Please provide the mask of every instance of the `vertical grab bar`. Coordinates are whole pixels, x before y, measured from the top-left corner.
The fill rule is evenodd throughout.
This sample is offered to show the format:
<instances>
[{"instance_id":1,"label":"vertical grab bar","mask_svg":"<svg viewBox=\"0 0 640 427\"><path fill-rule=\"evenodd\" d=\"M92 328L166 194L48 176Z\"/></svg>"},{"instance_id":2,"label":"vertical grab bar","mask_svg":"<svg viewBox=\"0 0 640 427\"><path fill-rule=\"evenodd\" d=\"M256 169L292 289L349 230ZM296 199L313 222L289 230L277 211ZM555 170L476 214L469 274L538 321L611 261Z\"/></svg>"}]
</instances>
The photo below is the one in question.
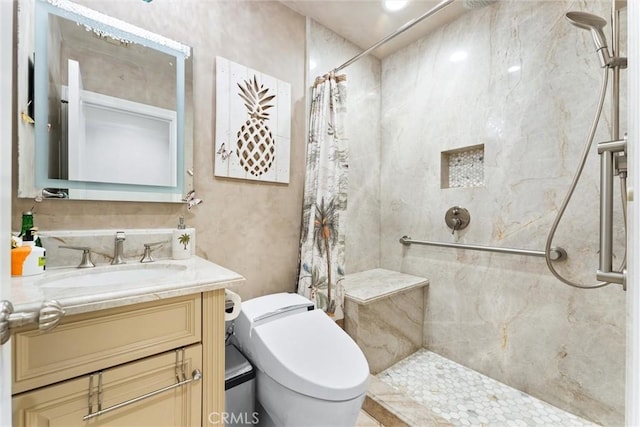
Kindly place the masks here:
<instances>
[{"instance_id":1,"label":"vertical grab bar","mask_svg":"<svg viewBox=\"0 0 640 427\"><path fill-rule=\"evenodd\" d=\"M613 201L614 170L615 153L625 152L627 143L626 139L598 143L598 153L600 157L600 242L599 265L596 275L597 280L625 285L626 273L613 271Z\"/></svg>"},{"instance_id":2,"label":"vertical grab bar","mask_svg":"<svg viewBox=\"0 0 640 427\"><path fill-rule=\"evenodd\" d=\"M600 242L599 265L599 272L608 273L612 272L613 267L612 258L613 255L612 250L613 246L612 241L613 227L613 154L609 149L600 154Z\"/></svg>"}]
</instances>

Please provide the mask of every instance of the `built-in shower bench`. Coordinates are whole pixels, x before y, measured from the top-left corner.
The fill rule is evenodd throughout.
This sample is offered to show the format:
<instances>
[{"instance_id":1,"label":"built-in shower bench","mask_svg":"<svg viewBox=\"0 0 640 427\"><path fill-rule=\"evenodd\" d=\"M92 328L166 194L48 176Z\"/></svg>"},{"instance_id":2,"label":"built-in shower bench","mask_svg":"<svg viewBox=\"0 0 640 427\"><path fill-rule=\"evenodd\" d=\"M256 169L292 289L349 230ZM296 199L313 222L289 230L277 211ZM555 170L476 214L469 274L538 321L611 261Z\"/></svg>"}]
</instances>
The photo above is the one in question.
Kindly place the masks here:
<instances>
[{"instance_id":1,"label":"built-in shower bench","mask_svg":"<svg viewBox=\"0 0 640 427\"><path fill-rule=\"evenodd\" d=\"M423 347L423 327L426 291L429 281L425 278L383 269L374 269L346 275L343 283L345 300L344 305L344 329L356 342L365 354L372 374L377 374Z\"/></svg>"}]
</instances>

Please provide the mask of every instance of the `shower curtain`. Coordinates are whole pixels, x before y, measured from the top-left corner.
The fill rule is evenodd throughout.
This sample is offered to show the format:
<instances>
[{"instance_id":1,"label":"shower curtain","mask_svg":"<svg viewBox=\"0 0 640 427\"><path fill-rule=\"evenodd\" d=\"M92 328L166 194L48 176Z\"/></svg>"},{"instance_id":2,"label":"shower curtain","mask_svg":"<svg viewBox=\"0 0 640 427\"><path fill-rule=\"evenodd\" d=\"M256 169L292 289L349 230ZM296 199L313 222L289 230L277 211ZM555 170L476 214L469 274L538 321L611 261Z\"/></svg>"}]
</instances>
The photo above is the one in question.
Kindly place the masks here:
<instances>
[{"instance_id":1,"label":"shower curtain","mask_svg":"<svg viewBox=\"0 0 640 427\"><path fill-rule=\"evenodd\" d=\"M343 318L343 294L341 282L344 276L345 214L347 202L348 168L348 151L344 128L344 123L346 112L346 76L330 74L317 78L312 91L312 97L306 159L306 171L303 204L303 214L299 257L298 292L314 301L318 307L337 319Z\"/></svg>"}]
</instances>

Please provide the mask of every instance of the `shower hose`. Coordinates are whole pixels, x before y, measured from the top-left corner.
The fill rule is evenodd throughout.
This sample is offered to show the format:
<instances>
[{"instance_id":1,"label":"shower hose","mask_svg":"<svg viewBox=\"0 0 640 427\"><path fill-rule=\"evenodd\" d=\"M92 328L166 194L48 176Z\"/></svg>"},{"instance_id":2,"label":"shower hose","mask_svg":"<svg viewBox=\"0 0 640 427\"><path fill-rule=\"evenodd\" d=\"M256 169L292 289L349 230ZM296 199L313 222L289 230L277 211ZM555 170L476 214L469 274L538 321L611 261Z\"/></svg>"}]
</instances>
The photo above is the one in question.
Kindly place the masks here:
<instances>
[{"instance_id":1,"label":"shower hose","mask_svg":"<svg viewBox=\"0 0 640 427\"><path fill-rule=\"evenodd\" d=\"M598 106L588 135L585 142L579 165L575 173L569 189L559 209L548 234L544 250L546 263L550 271L557 279L566 284L573 287L583 289L597 289L612 284L611 282L598 282L594 284L585 284L577 283L562 276L556 269L550 257L552 242L560 222L572 197L576 187L579 181L588 157L590 149L593 143L598 124L600 119L606 96L609 70L606 66L603 70L601 87ZM626 235L626 173L621 175L621 191L625 229ZM626 249L621 268L622 270L626 265Z\"/></svg>"}]
</instances>

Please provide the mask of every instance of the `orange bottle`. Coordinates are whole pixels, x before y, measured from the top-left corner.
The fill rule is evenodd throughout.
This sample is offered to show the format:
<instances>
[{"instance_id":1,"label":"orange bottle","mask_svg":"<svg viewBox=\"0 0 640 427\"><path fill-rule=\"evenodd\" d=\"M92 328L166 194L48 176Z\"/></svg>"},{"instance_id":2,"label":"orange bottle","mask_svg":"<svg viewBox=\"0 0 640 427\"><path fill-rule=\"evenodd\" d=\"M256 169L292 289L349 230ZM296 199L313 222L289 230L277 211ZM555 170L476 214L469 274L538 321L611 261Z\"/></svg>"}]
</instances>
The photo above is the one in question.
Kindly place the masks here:
<instances>
[{"instance_id":1,"label":"orange bottle","mask_svg":"<svg viewBox=\"0 0 640 427\"><path fill-rule=\"evenodd\" d=\"M23 269L26 260L29 255L32 251L32 247L27 245L12 249L11 250L11 276L23 276Z\"/></svg>"}]
</instances>

